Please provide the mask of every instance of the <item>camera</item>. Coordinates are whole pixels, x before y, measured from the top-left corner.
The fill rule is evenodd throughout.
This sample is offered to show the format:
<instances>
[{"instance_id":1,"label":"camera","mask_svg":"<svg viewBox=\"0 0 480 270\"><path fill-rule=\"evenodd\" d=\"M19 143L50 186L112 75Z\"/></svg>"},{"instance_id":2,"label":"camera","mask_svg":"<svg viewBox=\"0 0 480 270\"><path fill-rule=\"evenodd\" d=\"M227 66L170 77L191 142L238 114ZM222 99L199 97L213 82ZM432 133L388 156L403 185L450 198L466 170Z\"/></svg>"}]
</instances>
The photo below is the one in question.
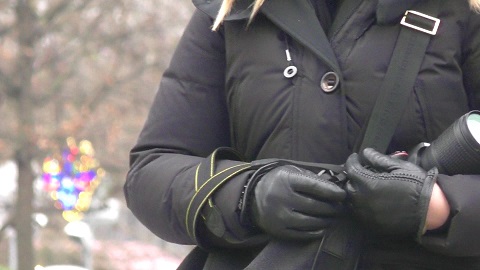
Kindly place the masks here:
<instances>
[{"instance_id":1,"label":"camera","mask_svg":"<svg viewBox=\"0 0 480 270\"><path fill-rule=\"evenodd\" d=\"M410 151L408 160L420 166L426 170L436 167L440 173L449 175L460 174L480 174L480 111L470 111L459 118L436 139L430 143L422 143L418 145Z\"/></svg>"}]
</instances>

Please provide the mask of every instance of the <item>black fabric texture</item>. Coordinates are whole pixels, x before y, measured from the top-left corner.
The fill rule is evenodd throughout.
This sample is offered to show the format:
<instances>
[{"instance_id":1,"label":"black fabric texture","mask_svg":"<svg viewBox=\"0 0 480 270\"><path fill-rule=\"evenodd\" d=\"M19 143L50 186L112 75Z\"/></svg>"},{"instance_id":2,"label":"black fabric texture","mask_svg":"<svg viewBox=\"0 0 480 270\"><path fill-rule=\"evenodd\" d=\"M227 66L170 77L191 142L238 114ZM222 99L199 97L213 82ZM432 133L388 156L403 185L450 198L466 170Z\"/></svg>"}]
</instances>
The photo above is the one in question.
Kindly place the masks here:
<instances>
[{"instance_id":1,"label":"black fabric texture","mask_svg":"<svg viewBox=\"0 0 480 270\"><path fill-rule=\"evenodd\" d=\"M195 4L201 9L194 14L164 74L144 127L130 154L130 169L124 189L128 206L139 220L157 236L174 243L193 245L200 244L187 235L186 215L190 201L195 192L195 168L218 147L232 147L242 154L247 162L272 158L341 165L352 152L354 143L366 121L380 89L401 26L397 23L407 7L415 9L419 3L428 4L438 0L405 1L410 5L398 4L394 1L344 0L338 7L327 37L309 0L287 1L266 1L260 12L247 28L248 17L238 7L238 16L229 18L216 33L210 29L220 1L195 0ZM407 150L421 142L431 142L461 115L480 106L480 16L470 11L466 0L444 0L438 16L442 21L437 35L431 39L405 109L387 151ZM480 180L479 175L439 175L438 180L452 208L450 226L443 231L424 235L418 242L409 237L384 245L383 239L373 238L364 251L380 249L391 262L381 261L382 265L401 264L407 266L444 259L450 263L451 269L476 269L475 256L480 256L480 241L475 241L480 229L478 193ZM254 234L241 225L237 210L241 192L252 172L245 172L236 176L211 194L221 218L217 218L210 228L222 228L223 235L209 231L202 218L198 218L198 241L204 244L211 255L216 250L254 250L253 254L232 261L232 269L248 265L254 258L266 261L270 259L256 257L260 248L271 242L264 235ZM328 72L336 72L339 78L339 88L327 94L320 87L322 76ZM225 159L217 162L218 171L237 165L239 161ZM287 78L282 73L292 63L299 69L295 77ZM313 261L312 257L295 257L289 266L285 255L280 261L294 270L296 260ZM292 60L287 61L285 35ZM210 262L222 261L220 251Z\"/></svg>"}]
</instances>

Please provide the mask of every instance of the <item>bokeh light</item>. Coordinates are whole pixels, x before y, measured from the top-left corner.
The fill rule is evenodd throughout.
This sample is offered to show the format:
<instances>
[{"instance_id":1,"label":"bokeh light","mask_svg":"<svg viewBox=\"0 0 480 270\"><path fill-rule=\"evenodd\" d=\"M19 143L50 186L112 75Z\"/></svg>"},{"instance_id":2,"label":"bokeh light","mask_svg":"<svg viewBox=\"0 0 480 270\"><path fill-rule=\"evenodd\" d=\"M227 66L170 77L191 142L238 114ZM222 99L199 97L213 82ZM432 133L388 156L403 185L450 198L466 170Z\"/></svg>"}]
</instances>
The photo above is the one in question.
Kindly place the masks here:
<instances>
[{"instance_id":1,"label":"bokeh light","mask_svg":"<svg viewBox=\"0 0 480 270\"><path fill-rule=\"evenodd\" d=\"M45 157L43 164L43 183L44 190L50 193L50 197L54 200L54 206L63 211L62 216L69 222L83 219L83 213L89 209L94 191L101 182L101 178L105 175L105 171L99 167L99 163L94 156L95 152L91 142L84 140L77 144L74 138L70 137L66 140L67 146L58 157Z\"/></svg>"}]
</instances>

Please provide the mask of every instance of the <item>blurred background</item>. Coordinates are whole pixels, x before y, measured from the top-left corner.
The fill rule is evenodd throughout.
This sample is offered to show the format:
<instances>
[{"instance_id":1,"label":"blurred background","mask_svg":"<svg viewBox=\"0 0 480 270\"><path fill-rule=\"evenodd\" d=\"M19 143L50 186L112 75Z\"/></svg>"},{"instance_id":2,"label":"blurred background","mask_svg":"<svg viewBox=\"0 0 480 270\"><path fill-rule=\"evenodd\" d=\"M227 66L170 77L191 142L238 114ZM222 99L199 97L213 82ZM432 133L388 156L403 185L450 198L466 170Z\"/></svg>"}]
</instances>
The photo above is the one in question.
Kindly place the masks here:
<instances>
[{"instance_id":1,"label":"blurred background","mask_svg":"<svg viewBox=\"0 0 480 270\"><path fill-rule=\"evenodd\" d=\"M96 270L135 269L175 269L191 247L167 243L154 236L137 221L126 207L122 189L128 167L128 152L135 142L145 119L162 74L193 10L191 0L101 0L0 0L0 270L55 269L50 265L74 265Z\"/></svg>"}]
</instances>

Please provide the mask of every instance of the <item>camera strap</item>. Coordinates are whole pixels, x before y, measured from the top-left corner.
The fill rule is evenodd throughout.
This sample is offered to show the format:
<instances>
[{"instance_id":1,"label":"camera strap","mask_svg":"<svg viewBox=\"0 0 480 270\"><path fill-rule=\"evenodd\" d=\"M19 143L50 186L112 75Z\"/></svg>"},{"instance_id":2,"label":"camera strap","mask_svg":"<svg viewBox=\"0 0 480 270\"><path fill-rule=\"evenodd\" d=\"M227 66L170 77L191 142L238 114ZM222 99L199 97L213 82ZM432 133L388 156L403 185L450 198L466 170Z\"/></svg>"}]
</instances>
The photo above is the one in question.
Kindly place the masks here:
<instances>
[{"instance_id":1,"label":"camera strap","mask_svg":"<svg viewBox=\"0 0 480 270\"><path fill-rule=\"evenodd\" d=\"M362 143L358 150L362 150L370 146L380 152L385 153L403 114L407 103L411 94L427 48L432 37L436 35L440 23L440 19L433 17L438 15L439 5L441 1L425 1L425 5L419 7L424 13L412 10L406 11L403 18L400 23L402 25L388 69L380 88L380 92L370 116L368 123L365 130Z\"/></svg>"}]
</instances>

